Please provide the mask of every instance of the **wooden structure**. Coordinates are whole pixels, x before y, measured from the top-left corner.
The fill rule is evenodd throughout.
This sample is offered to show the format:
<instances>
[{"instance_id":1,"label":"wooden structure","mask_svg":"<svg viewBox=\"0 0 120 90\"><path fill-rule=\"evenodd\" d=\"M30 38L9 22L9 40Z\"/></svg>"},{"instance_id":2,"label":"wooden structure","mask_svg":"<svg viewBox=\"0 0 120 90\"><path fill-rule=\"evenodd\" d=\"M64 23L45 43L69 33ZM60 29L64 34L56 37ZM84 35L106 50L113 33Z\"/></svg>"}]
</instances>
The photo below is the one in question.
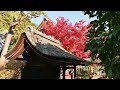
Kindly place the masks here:
<instances>
[{"instance_id":1,"label":"wooden structure","mask_svg":"<svg viewBox=\"0 0 120 90\"><path fill-rule=\"evenodd\" d=\"M38 30L30 31L32 30L28 30L21 34L21 35L14 48L8 52L5 56L6 58L12 60L17 59L19 55L21 55L23 56L23 60L26 60L26 68L25 66L23 70L22 68L22 78L25 79L58 79L60 76L60 66L62 66L63 72L63 79L65 79L65 72L69 67L67 67L65 66L72 65L74 66L69 68L74 68L74 77L76 77L76 65L83 65L87 62L89 61L82 59L81 59L77 57L60 46L60 42L49 36L43 33Z\"/></svg>"}]
</instances>

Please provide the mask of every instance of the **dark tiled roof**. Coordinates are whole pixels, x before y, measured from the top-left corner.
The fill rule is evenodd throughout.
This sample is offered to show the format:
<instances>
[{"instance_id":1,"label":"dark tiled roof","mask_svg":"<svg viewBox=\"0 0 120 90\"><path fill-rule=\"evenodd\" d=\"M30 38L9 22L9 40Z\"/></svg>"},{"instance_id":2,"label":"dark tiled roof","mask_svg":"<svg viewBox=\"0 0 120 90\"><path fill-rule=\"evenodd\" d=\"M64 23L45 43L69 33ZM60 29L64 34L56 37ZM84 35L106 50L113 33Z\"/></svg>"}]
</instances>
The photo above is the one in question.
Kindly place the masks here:
<instances>
[{"instance_id":1,"label":"dark tiled roof","mask_svg":"<svg viewBox=\"0 0 120 90\"><path fill-rule=\"evenodd\" d=\"M10 52L5 55L7 57L5 58L11 59L15 59L24 52L25 48L24 45L28 47L29 46L30 48L29 49L33 51L31 52L27 51L30 53L34 53L33 52L38 56L36 57L43 58L42 60L53 63L64 64L85 64L85 63L90 61L88 60L87 60L80 58L77 57L71 53L67 51L63 48L62 48L60 44L61 44L60 42L56 40L52 37L46 35L41 32L37 31L34 33L29 32L31 31L27 31L23 33L22 33L18 41L15 46L11 51L10 49ZM16 49L17 48L19 49Z\"/></svg>"},{"instance_id":2,"label":"dark tiled roof","mask_svg":"<svg viewBox=\"0 0 120 90\"><path fill-rule=\"evenodd\" d=\"M73 63L75 61L82 62L87 61L81 58L76 57L76 56L71 53L67 51L63 48L61 47L60 42L51 37L46 35L42 33L37 31L32 35L30 32L31 31L26 31L25 33L26 37L30 42L39 52L48 56L57 58L62 59L67 62L67 59L69 61L70 59Z\"/></svg>"}]
</instances>

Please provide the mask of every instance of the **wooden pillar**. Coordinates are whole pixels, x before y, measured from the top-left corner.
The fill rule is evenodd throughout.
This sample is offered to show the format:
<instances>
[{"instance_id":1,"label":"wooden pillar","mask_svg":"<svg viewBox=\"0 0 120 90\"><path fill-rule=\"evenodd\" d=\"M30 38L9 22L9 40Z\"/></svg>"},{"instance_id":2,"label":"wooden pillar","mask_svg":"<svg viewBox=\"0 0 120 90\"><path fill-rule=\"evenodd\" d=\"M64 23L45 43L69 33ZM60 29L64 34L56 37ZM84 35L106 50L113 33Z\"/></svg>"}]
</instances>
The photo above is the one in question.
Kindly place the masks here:
<instances>
[{"instance_id":1,"label":"wooden pillar","mask_svg":"<svg viewBox=\"0 0 120 90\"><path fill-rule=\"evenodd\" d=\"M63 79L65 79L65 75L66 67L65 65L62 66L63 74Z\"/></svg>"},{"instance_id":2,"label":"wooden pillar","mask_svg":"<svg viewBox=\"0 0 120 90\"><path fill-rule=\"evenodd\" d=\"M73 79L73 73L71 73L71 79Z\"/></svg>"},{"instance_id":3,"label":"wooden pillar","mask_svg":"<svg viewBox=\"0 0 120 90\"><path fill-rule=\"evenodd\" d=\"M74 65L74 79L76 76L76 65Z\"/></svg>"}]
</instances>

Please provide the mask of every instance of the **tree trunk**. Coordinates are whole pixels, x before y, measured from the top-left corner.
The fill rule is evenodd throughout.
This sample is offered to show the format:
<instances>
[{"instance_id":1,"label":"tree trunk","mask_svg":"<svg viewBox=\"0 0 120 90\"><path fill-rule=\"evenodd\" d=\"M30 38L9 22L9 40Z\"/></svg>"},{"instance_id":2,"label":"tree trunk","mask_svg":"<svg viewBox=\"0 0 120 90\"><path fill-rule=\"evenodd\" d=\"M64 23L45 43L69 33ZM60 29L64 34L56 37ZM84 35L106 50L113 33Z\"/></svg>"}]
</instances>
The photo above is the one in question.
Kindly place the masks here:
<instances>
[{"instance_id":1,"label":"tree trunk","mask_svg":"<svg viewBox=\"0 0 120 90\"><path fill-rule=\"evenodd\" d=\"M13 22L9 24L9 31L7 35L3 49L1 53L0 62L0 66L5 66L8 61L8 59L7 61L4 55L7 54L8 49L13 35L14 33L13 32L16 26L16 24L17 26L19 22L17 20L17 16L15 16L14 15ZM8 22L7 23L8 25Z\"/></svg>"},{"instance_id":2,"label":"tree trunk","mask_svg":"<svg viewBox=\"0 0 120 90\"><path fill-rule=\"evenodd\" d=\"M2 21L7 24L9 25L9 31L7 35L3 49L1 53L0 62L0 66L5 66L8 61L8 59L7 61L4 55L7 54L8 49L13 35L14 34L14 30L16 26L17 25L25 18L27 17L24 16L20 19L18 20L17 16L14 16L13 21L12 23L9 23L3 20Z\"/></svg>"},{"instance_id":3,"label":"tree trunk","mask_svg":"<svg viewBox=\"0 0 120 90\"><path fill-rule=\"evenodd\" d=\"M8 33L6 38L4 46L1 54L1 58L4 57L5 53L6 55L9 47L9 45L13 35L10 33Z\"/></svg>"},{"instance_id":4,"label":"tree trunk","mask_svg":"<svg viewBox=\"0 0 120 90\"><path fill-rule=\"evenodd\" d=\"M13 35L10 31L7 35L3 49L1 53L0 64L1 65L5 65L6 64L8 60L6 60L4 55L7 54L8 49Z\"/></svg>"}]
</instances>

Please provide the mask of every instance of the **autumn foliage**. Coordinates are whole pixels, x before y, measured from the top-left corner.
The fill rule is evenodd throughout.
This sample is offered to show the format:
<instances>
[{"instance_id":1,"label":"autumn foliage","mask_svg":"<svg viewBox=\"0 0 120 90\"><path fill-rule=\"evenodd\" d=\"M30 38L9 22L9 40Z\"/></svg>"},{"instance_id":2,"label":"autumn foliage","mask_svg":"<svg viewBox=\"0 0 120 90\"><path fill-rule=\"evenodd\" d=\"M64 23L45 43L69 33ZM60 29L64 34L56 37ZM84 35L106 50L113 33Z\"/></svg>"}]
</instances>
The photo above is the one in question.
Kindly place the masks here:
<instances>
[{"instance_id":1,"label":"autumn foliage","mask_svg":"<svg viewBox=\"0 0 120 90\"><path fill-rule=\"evenodd\" d=\"M90 50L89 50L85 52L85 44L86 46L88 39L89 41L89 37L86 35L90 34L88 33L88 29L89 31L91 27L90 24L86 25L84 25L85 20L84 22L84 20L80 20L80 21L75 23L75 25L71 25L73 24L68 22L69 20L64 19L64 17L59 17L58 19L57 17L57 22L55 25L52 21L48 20L49 21L45 22L42 24L43 32L47 35L53 36L53 37L61 42L61 45L62 47L75 55L80 58L88 58L90 56L91 52Z\"/></svg>"}]
</instances>

